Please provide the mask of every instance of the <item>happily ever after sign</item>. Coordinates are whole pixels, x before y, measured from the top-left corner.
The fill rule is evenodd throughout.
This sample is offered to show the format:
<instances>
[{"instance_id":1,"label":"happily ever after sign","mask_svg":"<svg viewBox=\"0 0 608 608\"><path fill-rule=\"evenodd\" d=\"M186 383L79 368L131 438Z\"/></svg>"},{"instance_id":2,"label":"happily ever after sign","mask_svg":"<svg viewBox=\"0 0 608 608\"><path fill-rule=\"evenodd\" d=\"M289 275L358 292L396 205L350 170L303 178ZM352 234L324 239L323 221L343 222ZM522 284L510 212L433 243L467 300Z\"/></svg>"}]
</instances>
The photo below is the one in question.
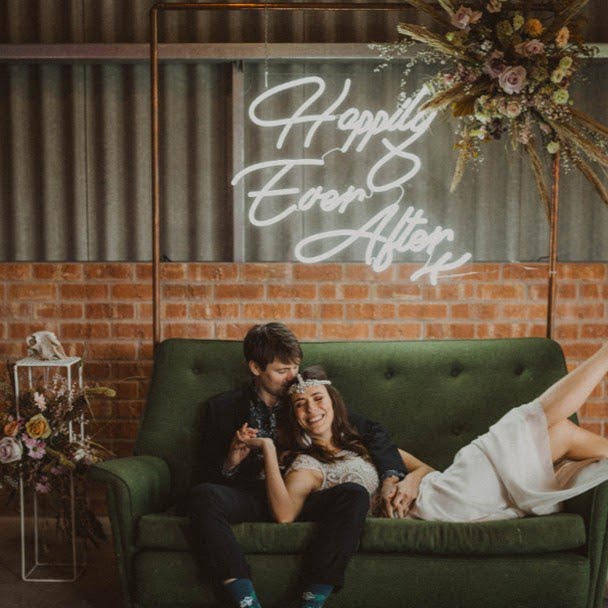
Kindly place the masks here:
<instances>
[{"instance_id":1,"label":"happily ever after sign","mask_svg":"<svg viewBox=\"0 0 608 608\"><path fill-rule=\"evenodd\" d=\"M248 165L233 177L233 186L244 179L248 210L248 220L252 225L267 229L297 214L321 213L331 218L331 229L305 235L295 246L294 255L299 262L312 263L328 260L358 243L364 243L365 262L378 272L387 268L398 253L410 252L424 258L423 264L411 277L412 282L426 275L434 285L442 274L452 272L471 259L471 253L455 254L453 250L455 235L453 229L431 225L424 209L406 200L406 185L417 177L423 161L412 149L412 145L427 133L436 113L418 111L430 91L425 87L409 97L402 98L394 111L372 110L351 105L353 82L347 77L334 95L329 93L326 81L321 76L306 76L271 87L255 98L248 106L248 118L255 127L271 135L273 148L259 150L263 160ZM347 164L356 159L357 172L349 172L348 182L330 173L329 165L335 168L337 155ZM366 206L365 218L356 225L344 225L348 209L353 205Z\"/></svg>"}]
</instances>

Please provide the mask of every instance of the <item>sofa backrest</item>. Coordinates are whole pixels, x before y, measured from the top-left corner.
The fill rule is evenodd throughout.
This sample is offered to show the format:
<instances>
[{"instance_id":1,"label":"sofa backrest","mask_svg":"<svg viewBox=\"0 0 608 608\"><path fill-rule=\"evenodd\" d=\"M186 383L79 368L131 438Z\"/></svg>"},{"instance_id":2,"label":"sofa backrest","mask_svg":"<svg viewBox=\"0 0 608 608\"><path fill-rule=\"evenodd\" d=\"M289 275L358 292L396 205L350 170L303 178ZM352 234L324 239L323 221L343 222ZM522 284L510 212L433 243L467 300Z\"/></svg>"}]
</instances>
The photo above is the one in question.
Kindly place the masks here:
<instances>
[{"instance_id":1,"label":"sofa backrest","mask_svg":"<svg viewBox=\"0 0 608 608\"><path fill-rule=\"evenodd\" d=\"M539 338L518 339L443 341L358 342L304 343L304 366L321 364L350 407L385 425L399 446L438 469L447 467L458 450L482 433L512 407L530 401L567 372L560 346L555 341ZM248 380L247 368L243 359L241 342L206 340L170 339L161 343L157 349L153 377L136 444L136 453L156 455L166 460L171 468L174 482L173 493L176 500L184 496L190 486L199 479L202 414L207 400L218 393L237 387Z\"/></svg>"}]
</instances>

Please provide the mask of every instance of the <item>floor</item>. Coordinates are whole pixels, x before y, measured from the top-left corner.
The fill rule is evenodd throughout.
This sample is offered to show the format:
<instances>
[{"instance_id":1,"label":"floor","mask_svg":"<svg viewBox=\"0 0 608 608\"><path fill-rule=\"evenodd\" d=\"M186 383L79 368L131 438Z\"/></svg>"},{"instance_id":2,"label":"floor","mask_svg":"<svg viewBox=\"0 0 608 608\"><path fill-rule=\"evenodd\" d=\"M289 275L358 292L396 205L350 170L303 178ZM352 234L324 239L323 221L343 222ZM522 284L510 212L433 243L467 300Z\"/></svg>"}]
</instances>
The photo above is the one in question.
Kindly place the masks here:
<instances>
[{"instance_id":1,"label":"floor","mask_svg":"<svg viewBox=\"0 0 608 608\"><path fill-rule=\"evenodd\" d=\"M22 582L21 575L20 523L18 518L8 517L0 517L0 598L0 608L120 608L122 600L119 591L118 577L110 538L97 549L91 547L87 552L87 567L79 579L73 583L46 583ZM109 532L108 521L103 520L104 528Z\"/></svg>"},{"instance_id":2,"label":"floor","mask_svg":"<svg viewBox=\"0 0 608 608\"><path fill-rule=\"evenodd\" d=\"M19 518L0 517L0 598L0 608L119 608L121 604L118 579L113 553L112 543L110 538L98 549L90 548L87 553L87 568L79 579L73 583L44 583L22 582L21 575ZM108 520L103 520L105 531L109 533ZM608 608L608 600L603 607Z\"/></svg>"}]
</instances>

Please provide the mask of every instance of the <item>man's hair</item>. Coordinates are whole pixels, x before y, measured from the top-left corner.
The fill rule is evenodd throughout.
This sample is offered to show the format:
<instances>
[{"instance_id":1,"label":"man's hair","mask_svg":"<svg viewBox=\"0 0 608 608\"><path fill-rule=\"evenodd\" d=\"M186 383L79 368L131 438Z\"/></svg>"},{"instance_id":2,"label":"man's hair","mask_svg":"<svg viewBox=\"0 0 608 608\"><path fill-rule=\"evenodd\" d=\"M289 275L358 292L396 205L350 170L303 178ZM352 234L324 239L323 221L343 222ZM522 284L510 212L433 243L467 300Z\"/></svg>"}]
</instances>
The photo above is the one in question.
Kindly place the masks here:
<instances>
[{"instance_id":1,"label":"man's hair","mask_svg":"<svg viewBox=\"0 0 608 608\"><path fill-rule=\"evenodd\" d=\"M299 364L303 358L302 350L298 340L294 334L285 324L275 322L265 324L255 325L248 332L244 339L243 348L246 361L254 361L263 371L275 358L284 363L294 363Z\"/></svg>"}]
</instances>

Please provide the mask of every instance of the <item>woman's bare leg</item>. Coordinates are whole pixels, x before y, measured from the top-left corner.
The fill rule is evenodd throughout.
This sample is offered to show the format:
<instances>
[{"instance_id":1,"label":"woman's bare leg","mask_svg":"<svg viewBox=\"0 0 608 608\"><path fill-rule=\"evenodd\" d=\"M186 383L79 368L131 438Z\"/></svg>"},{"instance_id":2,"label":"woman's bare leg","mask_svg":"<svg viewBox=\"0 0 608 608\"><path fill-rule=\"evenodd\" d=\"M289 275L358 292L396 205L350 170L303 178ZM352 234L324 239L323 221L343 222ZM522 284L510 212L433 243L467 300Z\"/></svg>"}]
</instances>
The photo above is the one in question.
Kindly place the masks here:
<instances>
[{"instance_id":1,"label":"woman's bare leg","mask_svg":"<svg viewBox=\"0 0 608 608\"><path fill-rule=\"evenodd\" d=\"M591 393L608 372L608 342L592 356L563 378L546 390L539 398L540 402L544 409L549 428L566 419L581 408Z\"/></svg>"},{"instance_id":2,"label":"woman's bare leg","mask_svg":"<svg viewBox=\"0 0 608 608\"><path fill-rule=\"evenodd\" d=\"M608 439L591 432L578 426L569 420L566 419L559 422L550 427L548 431L550 440L552 460L554 463L561 458L566 457L572 460L584 460L590 458L601 457L608 458Z\"/></svg>"}]
</instances>

